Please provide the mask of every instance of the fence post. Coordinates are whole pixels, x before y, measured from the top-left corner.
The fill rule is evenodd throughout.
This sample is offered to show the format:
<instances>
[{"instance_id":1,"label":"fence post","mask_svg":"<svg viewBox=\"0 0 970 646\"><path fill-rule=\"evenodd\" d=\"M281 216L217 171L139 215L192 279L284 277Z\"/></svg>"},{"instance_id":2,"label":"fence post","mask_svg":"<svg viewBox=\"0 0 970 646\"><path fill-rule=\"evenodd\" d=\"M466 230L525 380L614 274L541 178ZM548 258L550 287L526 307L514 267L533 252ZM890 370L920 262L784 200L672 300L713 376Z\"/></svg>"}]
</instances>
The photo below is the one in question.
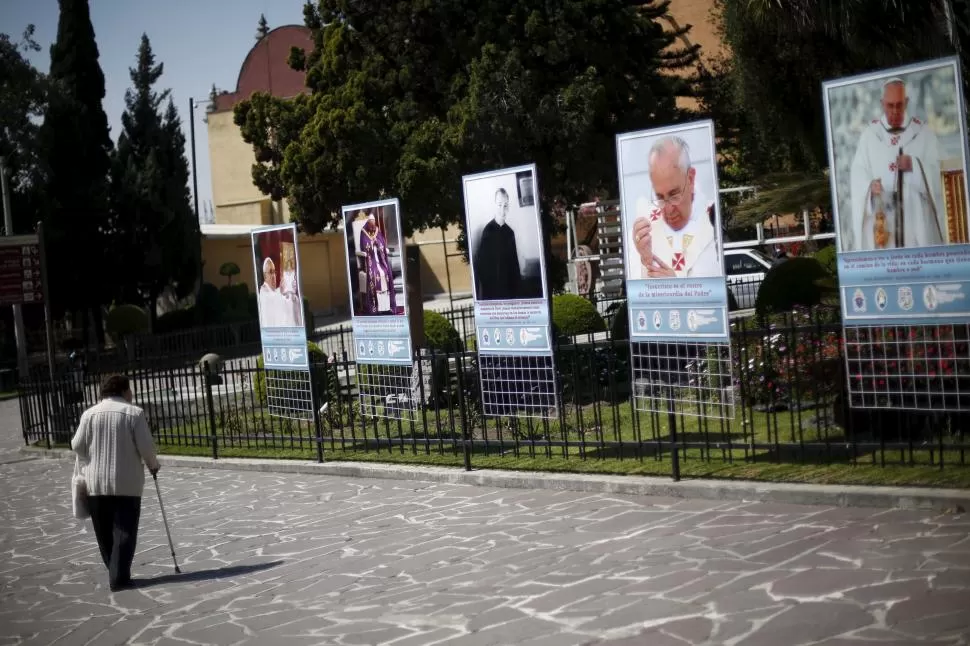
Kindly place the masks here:
<instances>
[{"instance_id":1,"label":"fence post","mask_svg":"<svg viewBox=\"0 0 970 646\"><path fill-rule=\"evenodd\" d=\"M315 362L308 355L308 368L310 385L312 416L315 431L315 435L317 458L318 463L324 462L323 452L322 418L320 414L320 409L323 405L320 400L327 396L330 392L330 372L328 363L324 360L324 378L322 392L318 393L315 376L314 369Z\"/></svg>"},{"instance_id":2,"label":"fence post","mask_svg":"<svg viewBox=\"0 0 970 646\"><path fill-rule=\"evenodd\" d=\"M218 446L216 422L215 411L212 390L212 374L208 362L203 362L203 372L206 395L206 402L210 432L210 438L213 460L218 459Z\"/></svg>"},{"instance_id":3,"label":"fence post","mask_svg":"<svg viewBox=\"0 0 970 646\"><path fill-rule=\"evenodd\" d=\"M680 470L677 431L677 422L674 401L673 386L669 386L667 392L668 421L670 430L671 456L672 464L672 479L676 482L680 480Z\"/></svg>"},{"instance_id":4,"label":"fence post","mask_svg":"<svg viewBox=\"0 0 970 646\"><path fill-rule=\"evenodd\" d=\"M459 408L462 431L462 435L464 466L466 471L472 471L471 459L470 430L468 427L468 417L466 409L466 401L464 368L465 352L460 352L455 354L455 361L458 372L457 376L459 391ZM435 368L434 363L432 365L432 372ZM447 367L448 362L444 363Z\"/></svg>"}]
</instances>

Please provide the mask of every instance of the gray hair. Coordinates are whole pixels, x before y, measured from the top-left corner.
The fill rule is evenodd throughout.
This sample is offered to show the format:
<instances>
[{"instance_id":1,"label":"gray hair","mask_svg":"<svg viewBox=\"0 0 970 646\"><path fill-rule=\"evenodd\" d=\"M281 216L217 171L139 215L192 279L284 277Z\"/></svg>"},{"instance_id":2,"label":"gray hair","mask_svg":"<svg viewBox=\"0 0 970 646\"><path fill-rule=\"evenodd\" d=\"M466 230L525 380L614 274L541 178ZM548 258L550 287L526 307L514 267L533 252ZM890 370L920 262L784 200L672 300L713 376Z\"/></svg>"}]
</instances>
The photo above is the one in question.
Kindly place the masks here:
<instances>
[{"instance_id":1,"label":"gray hair","mask_svg":"<svg viewBox=\"0 0 970 646\"><path fill-rule=\"evenodd\" d=\"M894 77L889 79L883 83L883 94L887 88L894 85L899 85L903 87L904 93L908 93L908 89L905 82L902 78L898 77Z\"/></svg>"},{"instance_id":2,"label":"gray hair","mask_svg":"<svg viewBox=\"0 0 970 646\"><path fill-rule=\"evenodd\" d=\"M658 140L652 145L648 155L648 163L652 166L654 158L666 152L672 148L677 151L678 155L677 160L677 167L686 172L691 168L691 162L689 152L689 148L685 140L676 136L665 136Z\"/></svg>"}]
</instances>

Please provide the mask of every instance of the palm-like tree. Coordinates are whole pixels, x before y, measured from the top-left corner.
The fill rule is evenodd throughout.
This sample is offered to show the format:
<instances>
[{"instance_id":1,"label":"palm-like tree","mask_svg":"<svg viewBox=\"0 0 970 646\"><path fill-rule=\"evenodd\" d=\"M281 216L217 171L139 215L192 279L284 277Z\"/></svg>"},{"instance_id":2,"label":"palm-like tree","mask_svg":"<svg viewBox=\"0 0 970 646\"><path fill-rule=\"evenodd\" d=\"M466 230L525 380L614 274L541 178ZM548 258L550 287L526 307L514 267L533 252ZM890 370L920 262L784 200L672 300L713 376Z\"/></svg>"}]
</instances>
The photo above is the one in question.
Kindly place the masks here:
<instances>
[{"instance_id":1,"label":"palm-like tree","mask_svg":"<svg viewBox=\"0 0 970 646\"><path fill-rule=\"evenodd\" d=\"M844 53L860 61L869 61L873 69L956 53L960 56L965 97L970 97L970 0L732 0L754 20L763 21L766 30L776 33L802 34L807 31L822 34L838 43ZM763 179L757 197L741 204L734 211L739 221L760 221L767 212L791 212L828 203L829 180L826 172L778 173Z\"/></svg>"}]
</instances>

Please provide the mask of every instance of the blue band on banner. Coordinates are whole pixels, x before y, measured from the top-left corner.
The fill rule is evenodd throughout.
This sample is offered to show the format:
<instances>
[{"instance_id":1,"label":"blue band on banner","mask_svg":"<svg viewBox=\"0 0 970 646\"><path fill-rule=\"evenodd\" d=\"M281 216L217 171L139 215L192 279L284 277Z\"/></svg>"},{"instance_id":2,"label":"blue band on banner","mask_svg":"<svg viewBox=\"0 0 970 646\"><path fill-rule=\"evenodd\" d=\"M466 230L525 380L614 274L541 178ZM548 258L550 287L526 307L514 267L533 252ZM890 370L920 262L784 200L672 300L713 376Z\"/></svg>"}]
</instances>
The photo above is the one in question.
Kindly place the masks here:
<instances>
[{"instance_id":1,"label":"blue band on banner","mask_svg":"<svg viewBox=\"0 0 970 646\"><path fill-rule=\"evenodd\" d=\"M844 325L849 326L933 324L949 324L965 322L970 318L970 244L946 246L839 253L839 275Z\"/></svg>"},{"instance_id":2,"label":"blue band on banner","mask_svg":"<svg viewBox=\"0 0 970 646\"><path fill-rule=\"evenodd\" d=\"M408 317L399 315L389 316L376 316L354 317L352 322L356 354L357 363L379 364L412 365L412 352Z\"/></svg>"},{"instance_id":3,"label":"blue band on banner","mask_svg":"<svg viewBox=\"0 0 970 646\"><path fill-rule=\"evenodd\" d=\"M727 289L724 277L703 277L678 279L644 279L627 281L630 335L631 341L729 342L727 302Z\"/></svg>"},{"instance_id":4,"label":"blue band on banner","mask_svg":"<svg viewBox=\"0 0 970 646\"><path fill-rule=\"evenodd\" d=\"M264 364L265 369L305 371L309 371L309 362L305 328L278 328L260 329Z\"/></svg>"},{"instance_id":5,"label":"blue band on banner","mask_svg":"<svg viewBox=\"0 0 970 646\"><path fill-rule=\"evenodd\" d=\"M495 300L475 302L475 317L478 353L484 355L552 355L552 348L550 334L548 304L545 299L530 299L528 300Z\"/></svg>"}]
</instances>

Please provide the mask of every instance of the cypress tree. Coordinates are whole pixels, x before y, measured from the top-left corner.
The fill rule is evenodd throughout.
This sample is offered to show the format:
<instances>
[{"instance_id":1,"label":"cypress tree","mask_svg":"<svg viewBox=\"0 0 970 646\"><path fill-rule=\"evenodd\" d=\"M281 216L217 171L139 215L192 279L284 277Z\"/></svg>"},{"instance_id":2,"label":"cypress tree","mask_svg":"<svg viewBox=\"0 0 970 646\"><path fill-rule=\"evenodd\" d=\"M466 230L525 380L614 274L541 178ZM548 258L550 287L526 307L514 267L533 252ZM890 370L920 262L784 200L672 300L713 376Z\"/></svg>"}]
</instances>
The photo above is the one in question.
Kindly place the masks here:
<instances>
[{"instance_id":1,"label":"cypress tree","mask_svg":"<svg viewBox=\"0 0 970 646\"><path fill-rule=\"evenodd\" d=\"M48 274L52 304L56 312L91 312L94 316L99 343L104 341L100 306L108 303L114 278L105 241L105 233L108 223L108 180L112 145L107 118L102 106L105 93L104 75L99 64L99 54L87 0L59 0L60 12L56 42L51 47L50 81L56 85L58 91L51 94L40 135L44 167L43 178L45 203L42 208L50 260Z\"/></svg>"}]
</instances>

